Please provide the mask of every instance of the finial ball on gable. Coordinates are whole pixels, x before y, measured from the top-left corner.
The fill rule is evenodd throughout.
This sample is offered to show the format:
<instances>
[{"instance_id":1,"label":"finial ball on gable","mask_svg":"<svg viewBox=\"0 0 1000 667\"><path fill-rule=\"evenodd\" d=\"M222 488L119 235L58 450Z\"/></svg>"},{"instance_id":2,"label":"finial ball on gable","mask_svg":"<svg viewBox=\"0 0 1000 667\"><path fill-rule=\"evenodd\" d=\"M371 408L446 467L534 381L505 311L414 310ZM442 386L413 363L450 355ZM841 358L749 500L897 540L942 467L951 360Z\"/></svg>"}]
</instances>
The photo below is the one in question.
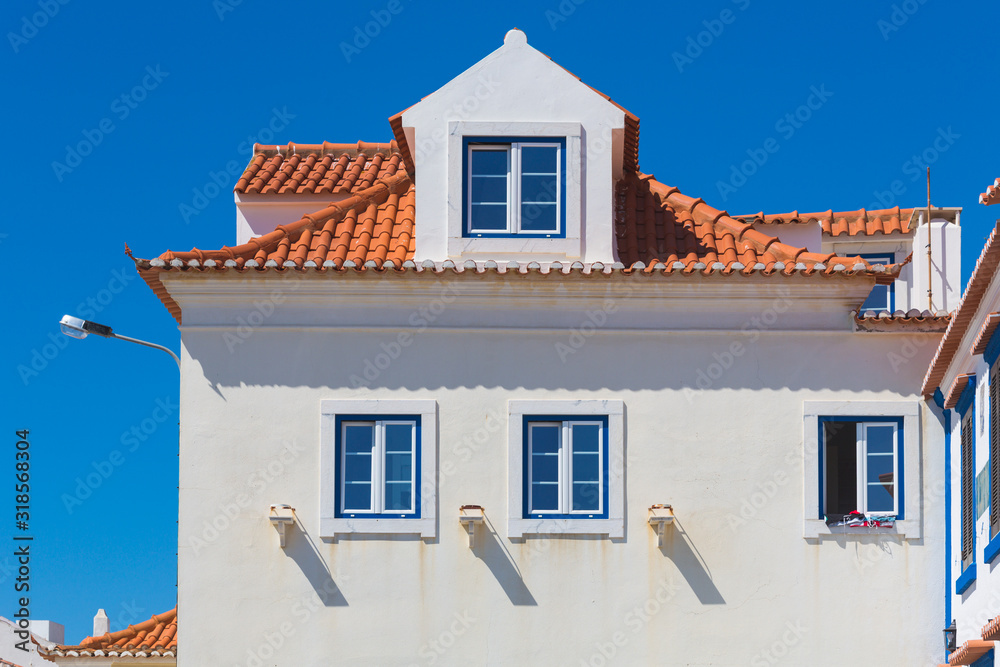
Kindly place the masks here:
<instances>
[{"instance_id":1,"label":"finial ball on gable","mask_svg":"<svg viewBox=\"0 0 1000 667\"><path fill-rule=\"evenodd\" d=\"M514 28L506 33L504 40L504 44L527 44L527 39L524 32L516 28Z\"/></svg>"}]
</instances>

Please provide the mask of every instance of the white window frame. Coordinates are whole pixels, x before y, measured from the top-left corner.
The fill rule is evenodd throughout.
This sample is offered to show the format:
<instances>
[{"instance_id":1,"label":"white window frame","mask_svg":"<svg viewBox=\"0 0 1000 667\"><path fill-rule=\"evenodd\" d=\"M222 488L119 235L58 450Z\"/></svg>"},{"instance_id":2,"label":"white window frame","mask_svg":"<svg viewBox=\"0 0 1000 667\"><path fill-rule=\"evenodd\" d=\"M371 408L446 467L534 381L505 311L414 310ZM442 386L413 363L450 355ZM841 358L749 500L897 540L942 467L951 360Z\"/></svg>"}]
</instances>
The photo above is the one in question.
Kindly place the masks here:
<instances>
[{"instance_id":1,"label":"white window frame","mask_svg":"<svg viewBox=\"0 0 1000 667\"><path fill-rule=\"evenodd\" d=\"M604 495L604 453L605 447L604 426L603 421L579 419L577 420L540 420L527 422L528 432L527 446L528 464L528 483L529 497L527 505L530 514L535 515L553 514L558 515L575 514L583 516L598 514L603 514L606 499ZM534 425L555 425L560 424L560 445L558 455L559 488L558 493L559 506L554 510L533 510L532 487L533 446L532 442L533 432L531 428ZM600 427L600 438L598 447L599 471L598 485L600 492L600 502L597 510L572 510L573 472L573 459L574 449L572 427L578 425L596 425Z\"/></svg>"},{"instance_id":2,"label":"white window frame","mask_svg":"<svg viewBox=\"0 0 1000 667\"><path fill-rule=\"evenodd\" d=\"M923 494L921 489L919 465L921 444L920 421L920 403L916 401L803 401L803 539L819 539L827 536L845 534L886 534L899 536L909 540L921 540L922 532ZM819 471L822 448L819 435L819 417L844 417L845 421L855 418L864 423L864 418L873 416L902 418L903 466L900 472L906 501L903 520L897 520L892 528L879 528L836 526L828 526L824 520L817 517L820 486ZM894 453L898 468L898 431ZM897 512L899 495L897 491L894 495ZM857 464L860 470L867 462ZM873 422L884 425L888 422Z\"/></svg>"},{"instance_id":3,"label":"white window frame","mask_svg":"<svg viewBox=\"0 0 1000 667\"><path fill-rule=\"evenodd\" d=\"M605 535L613 539L623 539L625 528L625 463L624 402L619 400L595 399L587 400L508 400L508 538L521 540L526 535L563 534L582 534ZM524 457L527 451L524 429L525 417L535 416L561 416L563 422L587 421L586 417L606 417L608 422L606 443L608 458L606 497L602 500L607 504L608 518L524 517ZM541 419L537 421L554 421Z\"/></svg>"},{"instance_id":4,"label":"white window frame","mask_svg":"<svg viewBox=\"0 0 1000 667\"><path fill-rule=\"evenodd\" d=\"M417 424L416 420L402 419L381 420L377 419L355 419L341 421L340 475L339 480L341 505L338 512L342 515L346 514L370 516L416 514L417 496L420 490L416 487L417 467ZM385 471L385 426L401 424L413 426L410 451L412 460L410 480L411 490L411 510L386 510L384 506L384 492L386 484ZM372 425L374 429L374 445L372 461L370 510L346 509L346 429L353 425Z\"/></svg>"},{"instance_id":5,"label":"white window frame","mask_svg":"<svg viewBox=\"0 0 1000 667\"><path fill-rule=\"evenodd\" d=\"M855 473L856 497L854 508L867 514L874 516L892 517L898 515L899 508L898 504L899 496L898 492L893 492L893 509L888 511L869 511L868 506L868 458L867 435L868 427L893 427L893 445L891 454L871 454L875 456L893 456L894 487L898 487L900 475L898 473L898 446L899 424L895 422L877 421L853 421L846 419L828 423L840 423L845 424L854 423L855 427L854 439L856 444L856 469ZM829 479L830 468L827 458L824 462L823 468L825 477L823 481L824 497L824 505L830 488ZM826 452L824 448L824 457Z\"/></svg>"},{"instance_id":6,"label":"white window frame","mask_svg":"<svg viewBox=\"0 0 1000 667\"><path fill-rule=\"evenodd\" d=\"M562 213L564 204L563 199L563 146L558 142L540 140L527 142L497 142L469 143L465 157L468 191L465 206L467 223L465 229L467 235L478 235L473 238L487 238L492 236L517 235L523 234L529 237L557 236L561 234L563 225ZM556 162L556 227L552 230L521 230L521 181L523 175L521 169L521 150L525 147L545 147L557 149ZM476 151L506 152L507 158L507 218L505 230L476 230L472 228L472 154Z\"/></svg>"},{"instance_id":7,"label":"white window frame","mask_svg":"<svg viewBox=\"0 0 1000 667\"><path fill-rule=\"evenodd\" d=\"M447 232L447 256L454 259L497 259L505 256L520 257L530 254L542 261L577 259L583 257L583 127L581 123L563 122L520 122L449 121L448 126L447 188L449 205L444 213ZM565 234L548 238L544 236L498 236L487 234L469 237L465 233L467 202L462 200L462 185L466 162L463 137L495 138L499 141L502 137L539 138L540 144L558 137L565 140L565 169L561 186L565 189L562 203L566 213L559 212Z\"/></svg>"},{"instance_id":8,"label":"white window frame","mask_svg":"<svg viewBox=\"0 0 1000 667\"><path fill-rule=\"evenodd\" d=\"M437 401L429 399L323 399L321 403L320 446L320 538L330 538L351 534L418 534L423 538L435 538L437 522ZM336 490L341 482L337 474L337 431L336 420L338 415L351 417L354 422L389 421L407 421L403 420L380 420L379 416L419 415L420 461L413 461L416 476L416 465L420 466L420 488L413 491L419 493L420 518L393 517L404 512L390 512L387 517L379 514L354 511L355 517L337 517Z\"/></svg>"}]
</instances>

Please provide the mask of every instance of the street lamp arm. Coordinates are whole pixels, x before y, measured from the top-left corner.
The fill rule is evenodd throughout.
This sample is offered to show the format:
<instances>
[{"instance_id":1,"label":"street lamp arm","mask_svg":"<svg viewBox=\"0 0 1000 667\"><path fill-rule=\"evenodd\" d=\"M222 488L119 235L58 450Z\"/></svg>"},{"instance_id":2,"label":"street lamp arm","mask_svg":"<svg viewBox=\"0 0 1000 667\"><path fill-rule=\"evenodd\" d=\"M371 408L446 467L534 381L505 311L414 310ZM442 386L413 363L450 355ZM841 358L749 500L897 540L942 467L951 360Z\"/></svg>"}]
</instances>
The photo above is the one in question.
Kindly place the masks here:
<instances>
[{"instance_id":1,"label":"street lamp arm","mask_svg":"<svg viewBox=\"0 0 1000 667\"><path fill-rule=\"evenodd\" d=\"M169 354L177 364L178 368L182 367L179 357L171 350L164 346L115 333L112 333L111 337L134 343L161 350Z\"/></svg>"}]
</instances>

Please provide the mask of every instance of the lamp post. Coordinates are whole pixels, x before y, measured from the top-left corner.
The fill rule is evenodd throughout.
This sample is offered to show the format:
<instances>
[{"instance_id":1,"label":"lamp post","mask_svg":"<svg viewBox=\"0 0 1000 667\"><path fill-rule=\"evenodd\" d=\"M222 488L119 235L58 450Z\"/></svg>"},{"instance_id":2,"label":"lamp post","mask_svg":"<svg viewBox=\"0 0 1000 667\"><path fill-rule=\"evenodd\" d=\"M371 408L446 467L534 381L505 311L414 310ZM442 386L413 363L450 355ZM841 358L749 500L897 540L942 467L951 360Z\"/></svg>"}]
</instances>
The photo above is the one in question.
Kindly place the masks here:
<instances>
[{"instance_id":1,"label":"lamp post","mask_svg":"<svg viewBox=\"0 0 1000 667\"><path fill-rule=\"evenodd\" d=\"M167 347L114 333L111 327L68 315L65 315L60 321L60 327L63 334L74 338L83 339L92 333L107 338L114 338L161 350L169 354L180 368L180 361L177 355Z\"/></svg>"}]
</instances>

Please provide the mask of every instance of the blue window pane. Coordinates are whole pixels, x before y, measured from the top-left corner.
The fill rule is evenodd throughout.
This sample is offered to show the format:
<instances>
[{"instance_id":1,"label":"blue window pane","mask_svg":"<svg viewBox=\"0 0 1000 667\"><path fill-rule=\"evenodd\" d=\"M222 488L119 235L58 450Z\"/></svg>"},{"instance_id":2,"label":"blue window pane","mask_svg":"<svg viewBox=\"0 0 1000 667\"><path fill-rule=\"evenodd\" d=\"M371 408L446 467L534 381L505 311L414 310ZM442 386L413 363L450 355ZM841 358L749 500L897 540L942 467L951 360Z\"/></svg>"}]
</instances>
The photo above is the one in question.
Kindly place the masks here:
<instances>
[{"instance_id":1,"label":"blue window pane","mask_svg":"<svg viewBox=\"0 0 1000 667\"><path fill-rule=\"evenodd\" d=\"M559 449L560 443L561 425L557 424L548 424L540 425L534 424L530 426L531 434L531 447L533 453L557 453Z\"/></svg>"},{"instance_id":2,"label":"blue window pane","mask_svg":"<svg viewBox=\"0 0 1000 667\"><path fill-rule=\"evenodd\" d=\"M413 436L414 424L385 424L385 450L388 452L411 452L413 447Z\"/></svg>"},{"instance_id":3,"label":"blue window pane","mask_svg":"<svg viewBox=\"0 0 1000 667\"><path fill-rule=\"evenodd\" d=\"M579 452L574 452L572 463L573 467L572 474L574 482L600 482L600 457L597 453Z\"/></svg>"},{"instance_id":4,"label":"blue window pane","mask_svg":"<svg viewBox=\"0 0 1000 667\"><path fill-rule=\"evenodd\" d=\"M505 175L503 176L474 176L471 180L471 201L474 203L486 202L495 203L506 203L507 199L507 180Z\"/></svg>"},{"instance_id":5,"label":"blue window pane","mask_svg":"<svg viewBox=\"0 0 1000 667\"><path fill-rule=\"evenodd\" d=\"M356 452L364 452L371 453L374 447L374 424L360 424L358 425L348 425L344 427L344 443L345 451L349 453Z\"/></svg>"},{"instance_id":6,"label":"blue window pane","mask_svg":"<svg viewBox=\"0 0 1000 667\"><path fill-rule=\"evenodd\" d=\"M874 482L879 483L890 483L894 481L894 457L890 455L871 455L867 457L867 477L866 481L870 483Z\"/></svg>"},{"instance_id":7,"label":"blue window pane","mask_svg":"<svg viewBox=\"0 0 1000 667\"><path fill-rule=\"evenodd\" d=\"M521 205L521 214L520 227L522 231L543 231L554 232L558 231L557 208L555 204L550 204L526 203Z\"/></svg>"},{"instance_id":8,"label":"blue window pane","mask_svg":"<svg viewBox=\"0 0 1000 667\"><path fill-rule=\"evenodd\" d=\"M890 286L886 285L876 285L871 292L861 308L862 311L873 310L877 311L890 310L890 305L889 292Z\"/></svg>"},{"instance_id":9,"label":"blue window pane","mask_svg":"<svg viewBox=\"0 0 1000 667\"><path fill-rule=\"evenodd\" d=\"M410 483L412 475L412 455L408 453L386 453L385 476L386 480L392 482L403 482Z\"/></svg>"},{"instance_id":10,"label":"blue window pane","mask_svg":"<svg viewBox=\"0 0 1000 667\"><path fill-rule=\"evenodd\" d=\"M371 484L349 483L345 485L344 509L348 511L369 511L372 509L371 504Z\"/></svg>"},{"instance_id":11,"label":"blue window pane","mask_svg":"<svg viewBox=\"0 0 1000 667\"><path fill-rule=\"evenodd\" d=\"M391 482L386 484L385 499L385 511L408 511L412 510L412 488L409 482L405 483Z\"/></svg>"},{"instance_id":12,"label":"blue window pane","mask_svg":"<svg viewBox=\"0 0 1000 667\"><path fill-rule=\"evenodd\" d=\"M598 452L600 448L600 441L602 426L598 424L577 424L572 427L573 449L574 452Z\"/></svg>"},{"instance_id":13,"label":"blue window pane","mask_svg":"<svg viewBox=\"0 0 1000 667\"><path fill-rule=\"evenodd\" d=\"M530 173L555 174L557 170L557 165L558 147L541 147L523 146L521 149L521 173Z\"/></svg>"},{"instance_id":14,"label":"blue window pane","mask_svg":"<svg viewBox=\"0 0 1000 667\"><path fill-rule=\"evenodd\" d=\"M532 499L531 497L531 511L553 511L558 510L558 484L552 483L533 483L531 486Z\"/></svg>"},{"instance_id":15,"label":"blue window pane","mask_svg":"<svg viewBox=\"0 0 1000 667\"><path fill-rule=\"evenodd\" d=\"M868 505L866 510L870 512L892 512L894 507L893 496L894 485L890 484L886 485L878 484L869 484L867 488L868 490Z\"/></svg>"},{"instance_id":16,"label":"blue window pane","mask_svg":"<svg viewBox=\"0 0 1000 667\"><path fill-rule=\"evenodd\" d=\"M536 482L558 482L558 456L555 454L547 454L533 453L531 459L531 481Z\"/></svg>"},{"instance_id":17,"label":"blue window pane","mask_svg":"<svg viewBox=\"0 0 1000 667\"><path fill-rule=\"evenodd\" d=\"M478 175L505 175L508 171L508 154L506 150L477 150L473 149L470 155L471 172L473 176Z\"/></svg>"},{"instance_id":18,"label":"blue window pane","mask_svg":"<svg viewBox=\"0 0 1000 667\"><path fill-rule=\"evenodd\" d=\"M477 204L473 203L471 207L471 218L470 225L472 231L503 231L507 229L507 204Z\"/></svg>"},{"instance_id":19,"label":"blue window pane","mask_svg":"<svg viewBox=\"0 0 1000 667\"><path fill-rule=\"evenodd\" d=\"M890 425L884 426L869 426L866 429L867 447L867 453L884 453L891 454L893 450L895 427Z\"/></svg>"},{"instance_id":20,"label":"blue window pane","mask_svg":"<svg viewBox=\"0 0 1000 667\"><path fill-rule=\"evenodd\" d=\"M523 175L521 181L521 190L520 195L522 203L540 202L543 203L555 203L558 199L559 193L555 175Z\"/></svg>"},{"instance_id":21,"label":"blue window pane","mask_svg":"<svg viewBox=\"0 0 1000 667\"><path fill-rule=\"evenodd\" d=\"M344 477L345 481L349 483L354 482L362 482L367 483L371 482L372 476L372 456L368 454L347 453L344 458L344 466L345 464Z\"/></svg>"},{"instance_id":22,"label":"blue window pane","mask_svg":"<svg viewBox=\"0 0 1000 667\"><path fill-rule=\"evenodd\" d=\"M600 485L593 483L574 483L573 488L573 510L580 511L599 511L600 507Z\"/></svg>"}]
</instances>

